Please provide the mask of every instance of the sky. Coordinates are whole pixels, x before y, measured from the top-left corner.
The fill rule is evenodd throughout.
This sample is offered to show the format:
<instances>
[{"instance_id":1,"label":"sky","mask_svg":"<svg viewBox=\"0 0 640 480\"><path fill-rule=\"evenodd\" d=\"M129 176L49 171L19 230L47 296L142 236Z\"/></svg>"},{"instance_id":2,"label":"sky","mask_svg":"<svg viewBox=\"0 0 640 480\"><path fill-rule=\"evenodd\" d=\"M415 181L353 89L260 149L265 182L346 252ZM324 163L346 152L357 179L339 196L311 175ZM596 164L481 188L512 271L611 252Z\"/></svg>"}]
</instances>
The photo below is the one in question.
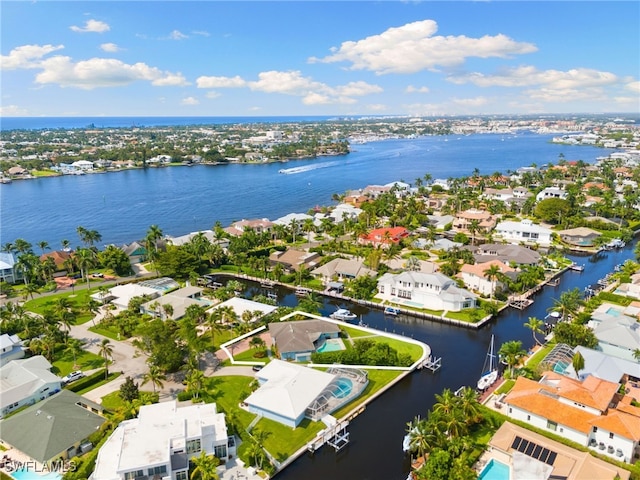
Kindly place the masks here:
<instances>
[{"instance_id":1,"label":"sky","mask_svg":"<svg viewBox=\"0 0 640 480\"><path fill-rule=\"evenodd\" d=\"M186 116L453 115L587 113L640 113L640 1L440 1L205 1L29 1L0 2L0 115L5 116Z\"/></svg>"}]
</instances>

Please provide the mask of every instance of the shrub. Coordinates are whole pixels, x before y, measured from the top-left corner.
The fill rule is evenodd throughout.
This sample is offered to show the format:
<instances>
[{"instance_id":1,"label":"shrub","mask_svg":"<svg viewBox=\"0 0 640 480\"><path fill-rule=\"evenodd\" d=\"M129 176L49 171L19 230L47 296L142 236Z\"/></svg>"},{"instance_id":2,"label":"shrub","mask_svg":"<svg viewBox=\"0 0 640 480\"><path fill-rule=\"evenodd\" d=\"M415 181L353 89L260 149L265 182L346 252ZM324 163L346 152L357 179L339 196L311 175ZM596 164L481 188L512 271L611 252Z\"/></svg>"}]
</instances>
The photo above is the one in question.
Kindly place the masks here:
<instances>
[{"instance_id":1,"label":"shrub","mask_svg":"<svg viewBox=\"0 0 640 480\"><path fill-rule=\"evenodd\" d=\"M65 388L73 392L77 392L83 390L96 384L104 380L105 376L105 368L95 372L94 373L83 378L66 387Z\"/></svg>"}]
</instances>

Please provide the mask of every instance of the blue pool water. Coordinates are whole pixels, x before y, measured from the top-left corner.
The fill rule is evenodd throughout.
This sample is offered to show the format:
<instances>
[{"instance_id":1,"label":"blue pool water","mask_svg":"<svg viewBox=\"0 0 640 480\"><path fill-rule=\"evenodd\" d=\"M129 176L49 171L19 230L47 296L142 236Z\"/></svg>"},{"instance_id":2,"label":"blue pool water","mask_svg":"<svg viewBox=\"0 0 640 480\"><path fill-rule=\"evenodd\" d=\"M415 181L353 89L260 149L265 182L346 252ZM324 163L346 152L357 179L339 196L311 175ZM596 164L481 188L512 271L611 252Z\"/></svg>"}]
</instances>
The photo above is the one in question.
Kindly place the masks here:
<instances>
[{"instance_id":1,"label":"blue pool water","mask_svg":"<svg viewBox=\"0 0 640 480\"><path fill-rule=\"evenodd\" d=\"M60 480L63 476L60 474L55 472L51 472L44 474L40 474L32 470L22 468L24 469L18 469L10 473L11 477L16 480Z\"/></svg>"},{"instance_id":2,"label":"blue pool water","mask_svg":"<svg viewBox=\"0 0 640 480\"><path fill-rule=\"evenodd\" d=\"M510 480L510 471L509 466L494 459L492 459L483 469L478 478L478 480Z\"/></svg>"},{"instance_id":3,"label":"blue pool water","mask_svg":"<svg viewBox=\"0 0 640 480\"><path fill-rule=\"evenodd\" d=\"M334 391L334 395L338 398L344 398L348 396L351 392L353 387L353 383L350 379L341 377L337 381L337 387Z\"/></svg>"},{"instance_id":4,"label":"blue pool water","mask_svg":"<svg viewBox=\"0 0 640 480\"><path fill-rule=\"evenodd\" d=\"M326 339L324 343L316 351L320 353L326 352L330 352L344 350L344 347L342 343L339 339Z\"/></svg>"},{"instance_id":5,"label":"blue pool water","mask_svg":"<svg viewBox=\"0 0 640 480\"><path fill-rule=\"evenodd\" d=\"M611 307L607 309L606 313L609 315L616 317L621 315L621 311L619 309Z\"/></svg>"},{"instance_id":6,"label":"blue pool water","mask_svg":"<svg viewBox=\"0 0 640 480\"><path fill-rule=\"evenodd\" d=\"M569 364L565 362L559 361L554 365L553 370L554 372L562 374L564 373Z\"/></svg>"}]
</instances>

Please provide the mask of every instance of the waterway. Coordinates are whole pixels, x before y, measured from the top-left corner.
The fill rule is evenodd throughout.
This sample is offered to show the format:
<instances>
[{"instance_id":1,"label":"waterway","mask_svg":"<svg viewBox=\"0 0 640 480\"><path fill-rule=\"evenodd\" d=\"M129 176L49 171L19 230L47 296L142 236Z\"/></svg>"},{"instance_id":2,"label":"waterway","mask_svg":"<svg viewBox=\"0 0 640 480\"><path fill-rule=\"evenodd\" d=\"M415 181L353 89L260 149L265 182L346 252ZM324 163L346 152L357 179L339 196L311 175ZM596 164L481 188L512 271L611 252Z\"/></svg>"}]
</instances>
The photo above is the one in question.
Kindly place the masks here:
<instances>
[{"instance_id":1,"label":"waterway","mask_svg":"<svg viewBox=\"0 0 640 480\"><path fill-rule=\"evenodd\" d=\"M495 335L496 348L506 341L521 340L525 349L534 346L532 332L522 325L531 317L544 318L561 292L575 288L582 290L613 270L615 265L633 257L633 246L629 245L623 249L589 257L569 256L577 264L586 264L583 272L568 271L562 275L558 287L547 286L533 297L534 303L525 310L507 309L497 319L478 331L409 317L388 317L378 310L337 302L333 299L325 298L322 313L327 316L339 307L345 307L362 316L362 321L372 327L405 335L422 341L430 345L434 356L442 358L442 368L434 374L426 370L414 372L368 406L364 412L353 420L349 427L351 443L342 451L337 453L330 447L325 446L314 454L305 454L276 476L277 480L292 480L296 479L315 480L337 479L362 480L405 480L409 472L409 460L401 450L406 424L417 415L425 416L435 402L434 395L446 388L454 390L463 385L476 386L490 342L491 335ZM281 302L291 306L296 304L295 295L280 289Z\"/></svg>"},{"instance_id":2,"label":"waterway","mask_svg":"<svg viewBox=\"0 0 640 480\"><path fill-rule=\"evenodd\" d=\"M46 240L52 249L59 249L61 240L68 239L73 247L80 243L75 229L80 226L100 232L104 244L121 244L144 238L150 225L157 224L167 234L176 236L203 229L209 229L219 220L223 226L244 218L268 218L273 220L292 212L306 212L317 205L332 205L332 194L375 184L384 184L400 180L411 183L428 173L433 179L469 176L476 167L482 174L513 171L522 166L556 163L562 154L567 160L581 160L591 164L600 156L607 156L612 150L586 146L569 146L550 143L552 136L525 133L516 135L500 135L438 136L388 140L355 145L349 155L268 164L151 168L101 174L76 175L15 181L10 184L0 184L0 245L22 237L33 244ZM278 173L284 169L296 169L290 174Z\"/></svg>"}]
</instances>

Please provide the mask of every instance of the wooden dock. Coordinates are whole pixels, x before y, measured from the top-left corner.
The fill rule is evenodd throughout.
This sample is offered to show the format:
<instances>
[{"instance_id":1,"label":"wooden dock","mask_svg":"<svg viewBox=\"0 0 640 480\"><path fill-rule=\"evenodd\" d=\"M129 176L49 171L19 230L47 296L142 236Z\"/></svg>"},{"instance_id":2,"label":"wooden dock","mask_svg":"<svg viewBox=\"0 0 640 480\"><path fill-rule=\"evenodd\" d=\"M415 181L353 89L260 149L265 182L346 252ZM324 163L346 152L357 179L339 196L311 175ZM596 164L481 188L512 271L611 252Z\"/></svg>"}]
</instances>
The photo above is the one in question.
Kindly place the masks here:
<instances>
[{"instance_id":1,"label":"wooden dock","mask_svg":"<svg viewBox=\"0 0 640 480\"><path fill-rule=\"evenodd\" d=\"M316 437L307 444L307 450L311 453L313 453L324 445L327 444L331 446L338 452L349 443L349 433L347 429L349 422L348 420L337 420L328 414L328 419L323 418L322 420L327 424L327 428L318 433Z\"/></svg>"},{"instance_id":2,"label":"wooden dock","mask_svg":"<svg viewBox=\"0 0 640 480\"><path fill-rule=\"evenodd\" d=\"M518 296L520 297L511 297L508 302L509 306L520 310L524 310L525 309L533 303L535 302L529 298L527 298L523 296Z\"/></svg>"}]
</instances>

